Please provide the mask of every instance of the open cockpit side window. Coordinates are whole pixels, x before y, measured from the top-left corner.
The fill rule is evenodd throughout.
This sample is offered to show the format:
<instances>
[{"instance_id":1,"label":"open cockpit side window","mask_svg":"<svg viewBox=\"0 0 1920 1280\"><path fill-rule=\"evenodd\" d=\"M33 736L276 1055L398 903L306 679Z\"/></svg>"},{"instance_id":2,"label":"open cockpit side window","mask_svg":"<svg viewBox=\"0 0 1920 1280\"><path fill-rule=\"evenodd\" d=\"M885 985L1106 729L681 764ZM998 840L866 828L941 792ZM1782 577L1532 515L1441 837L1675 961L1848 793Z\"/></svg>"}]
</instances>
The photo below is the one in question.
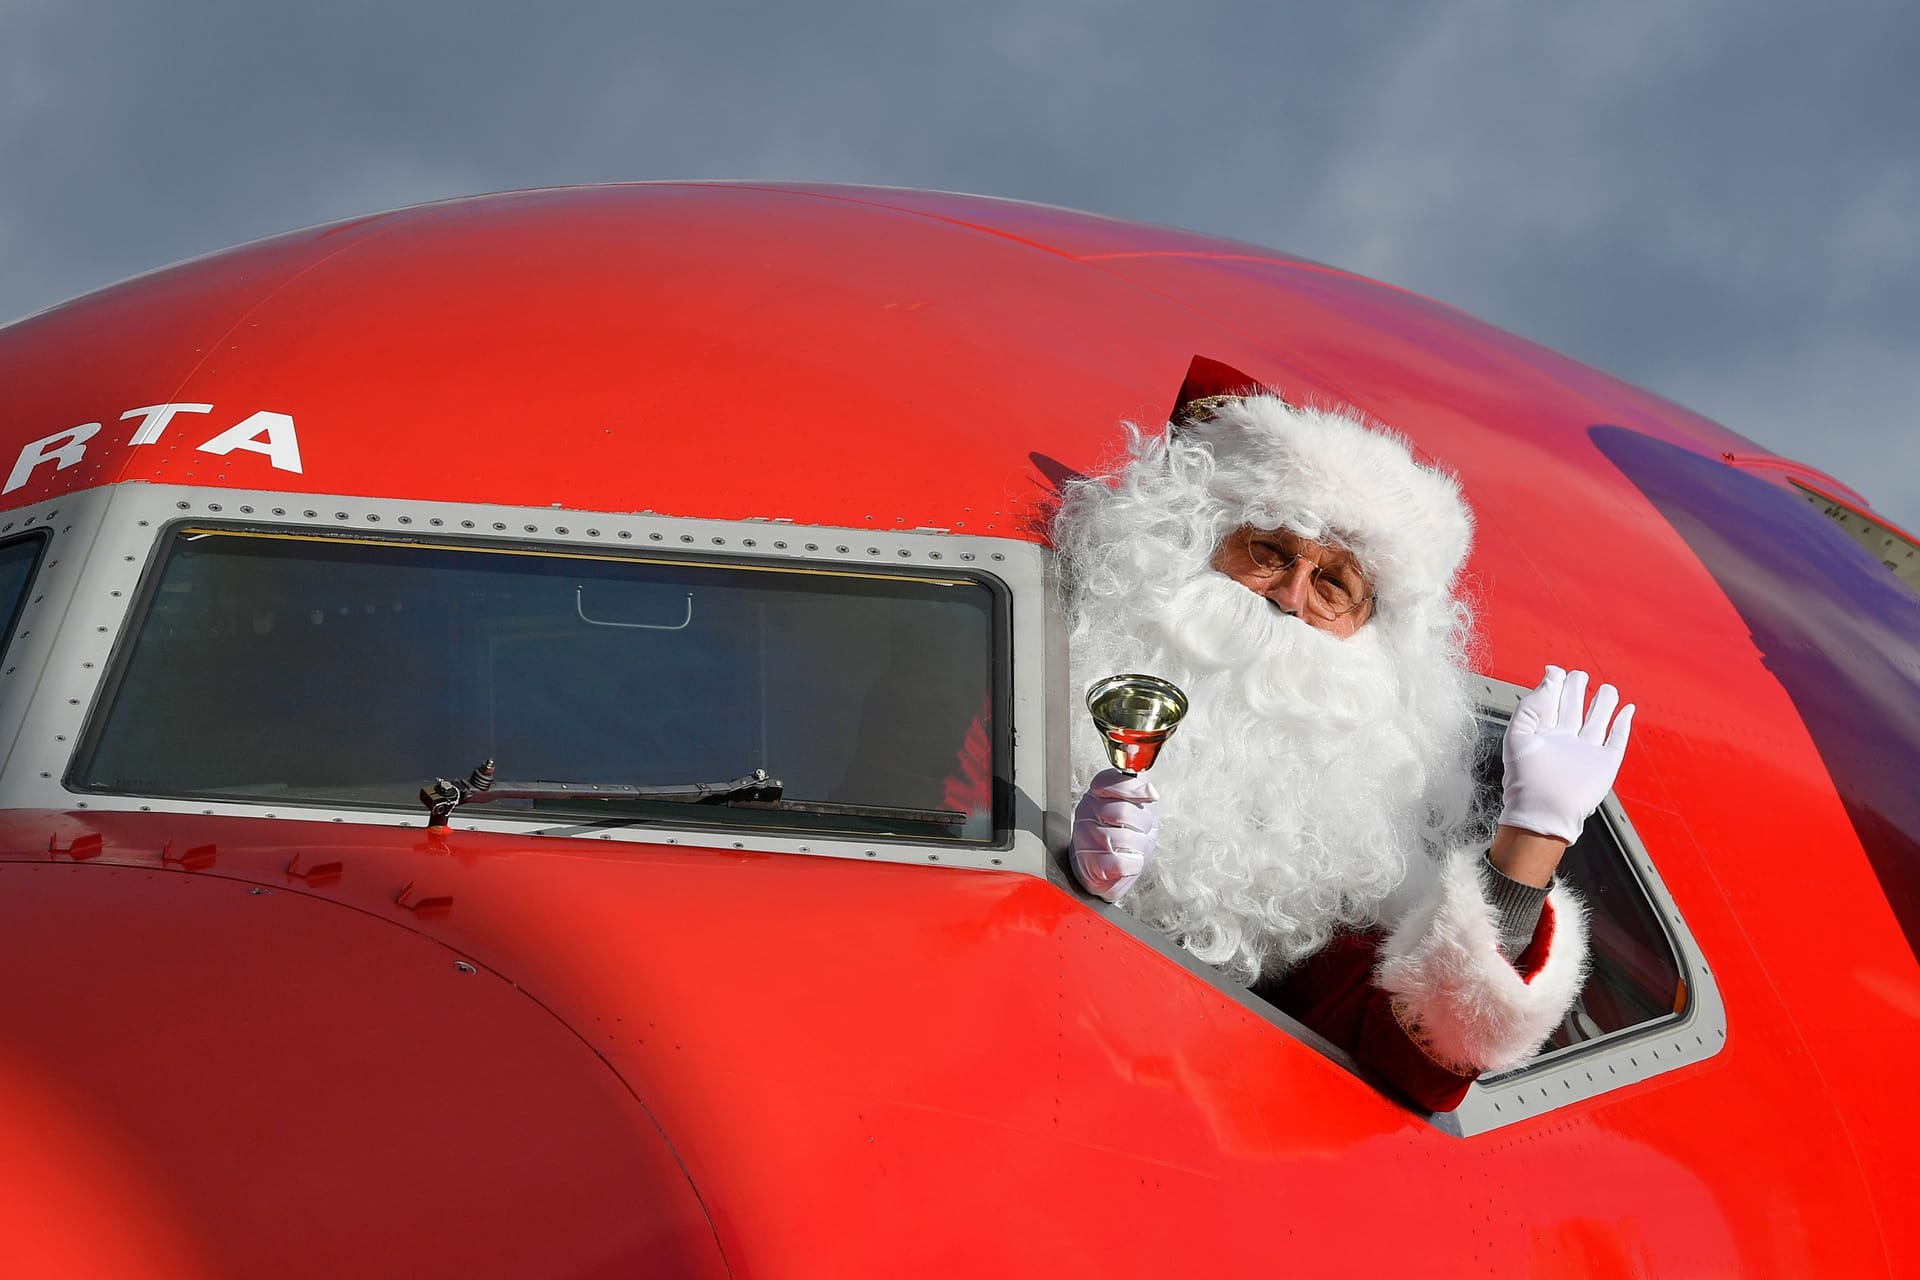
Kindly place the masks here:
<instances>
[{"instance_id":1,"label":"open cockpit side window","mask_svg":"<svg viewBox=\"0 0 1920 1280\"><path fill-rule=\"evenodd\" d=\"M1606 815L1596 811L1564 857L1557 875L1575 890L1588 909L1590 968L1586 985L1565 1022L1542 1050L1543 1055L1685 1014L1688 988L1673 945L1632 869ZM1505 720L1483 719L1477 775L1483 809L1490 815L1498 811L1504 773L1501 746Z\"/></svg>"},{"instance_id":2,"label":"open cockpit side window","mask_svg":"<svg viewBox=\"0 0 1920 1280\"><path fill-rule=\"evenodd\" d=\"M545 546L385 541L266 529L179 526L171 534L68 781L79 790L419 812L423 781L461 777L491 759L503 793L513 781L538 794L487 798L485 817L711 827L970 845L993 842L1010 821L1004 591L985 575L643 552L598 554ZM756 775L776 784L722 796L693 790Z\"/></svg>"},{"instance_id":3,"label":"open cockpit side window","mask_svg":"<svg viewBox=\"0 0 1920 1280\"><path fill-rule=\"evenodd\" d=\"M1456 1109L1429 1117L1436 1128L1461 1136L1480 1133L1710 1057L1725 1044L1725 1014L1714 978L1618 800L1609 795L1567 852L1559 873L1587 907L1590 966L1587 979L1566 1018L1532 1059L1515 1070L1479 1078ZM1341 1033L1317 1031L1291 1010L1284 985L1266 984L1249 989L1193 957L1174 940L1118 907L1102 908L1109 920L1273 1022L1279 1030L1339 1063L1401 1103L1405 1100L1370 1075L1339 1044ZM1499 807L1502 778L1501 742L1508 718L1526 689L1501 682L1477 679L1481 738L1475 765L1481 828L1490 833ZM1072 884L1071 872L1062 866L1059 876Z\"/></svg>"},{"instance_id":4,"label":"open cockpit side window","mask_svg":"<svg viewBox=\"0 0 1920 1280\"><path fill-rule=\"evenodd\" d=\"M1479 1080L1456 1111L1433 1118L1439 1126L1461 1134L1481 1132L1709 1057L1725 1044L1725 1012L1712 974L1618 800L1609 795L1565 855L1559 874L1587 907L1590 963L1587 981L1564 1022L1531 1061L1514 1070ZM1502 778L1501 740L1508 716L1525 689L1489 680L1482 682L1483 711L1477 777L1487 813L1497 812Z\"/></svg>"}]
</instances>

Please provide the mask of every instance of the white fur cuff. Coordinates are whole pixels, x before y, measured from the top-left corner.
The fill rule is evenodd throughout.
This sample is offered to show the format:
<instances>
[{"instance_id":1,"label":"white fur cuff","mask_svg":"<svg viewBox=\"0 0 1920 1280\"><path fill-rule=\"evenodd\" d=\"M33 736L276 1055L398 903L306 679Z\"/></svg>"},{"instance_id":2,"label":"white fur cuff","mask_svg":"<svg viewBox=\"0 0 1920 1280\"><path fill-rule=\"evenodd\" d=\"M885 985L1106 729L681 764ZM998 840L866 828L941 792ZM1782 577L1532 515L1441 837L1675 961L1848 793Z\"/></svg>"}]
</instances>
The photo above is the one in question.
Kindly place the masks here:
<instances>
[{"instance_id":1,"label":"white fur cuff","mask_svg":"<svg viewBox=\"0 0 1920 1280\"><path fill-rule=\"evenodd\" d=\"M1583 986L1588 956L1585 908L1564 885L1556 885L1547 899L1553 922L1547 957L1529 982L1499 952L1495 910L1485 898L1478 852L1462 851L1450 855L1432 892L1393 929L1381 951L1375 980L1393 999L1394 1011L1403 1028L1435 1062L1465 1074L1508 1069L1526 1060L1563 1019Z\"/></svg>"}]
</instances>

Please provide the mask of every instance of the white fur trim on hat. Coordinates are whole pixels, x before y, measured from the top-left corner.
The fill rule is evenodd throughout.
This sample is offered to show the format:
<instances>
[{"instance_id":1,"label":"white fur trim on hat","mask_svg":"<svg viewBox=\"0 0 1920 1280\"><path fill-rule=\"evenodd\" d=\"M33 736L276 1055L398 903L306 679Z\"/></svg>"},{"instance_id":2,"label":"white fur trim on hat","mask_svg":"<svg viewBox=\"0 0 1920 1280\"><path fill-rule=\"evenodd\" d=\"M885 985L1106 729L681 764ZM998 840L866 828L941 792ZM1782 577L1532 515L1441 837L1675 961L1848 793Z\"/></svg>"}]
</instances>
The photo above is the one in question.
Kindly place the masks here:
<instances>
[{"instance_id":1,"label":"white fur trim on hat","mask_svg":"<svg viewBox=\"0 0 1920 1280\"><path fill-rule=\"evenodd\" d=\"M1343 413L1291 406L1273 395L1256 395L1210 403L1207 415L1178 425L1179 434L1208 444L1216 465L1209 488L1218 498L1241 511L1245 522L1263 528L1287 527L1310 539L1330 538L1349 546L1371 578L1383 606L1446 597L1467 555L1472 539L1472 517L1453 476L1415 460L1406 441L1391 431Z\"/></svg>"},{"instance_id":2,"label":"white fur trim on hat","mask_svg":"<svg viewBox=\"0 0 1920 1280\"><path fill-rule=\"evenodd\" d=\"M1560 885L1548 895L1553 927L1546 960L1529 982L1499 952L1495 910L1485 898L1479 853L1464 851L1451 855L1432 894L1393 930L1382 949L1375 981L1393 997L1393 1009L1403 1028L1437 1063L1463 1073L1504 1070L1525 1061L1562 1021L1584 984L1588 953L1585 911L1575 894Z\"/></svg>"}]
</instances>

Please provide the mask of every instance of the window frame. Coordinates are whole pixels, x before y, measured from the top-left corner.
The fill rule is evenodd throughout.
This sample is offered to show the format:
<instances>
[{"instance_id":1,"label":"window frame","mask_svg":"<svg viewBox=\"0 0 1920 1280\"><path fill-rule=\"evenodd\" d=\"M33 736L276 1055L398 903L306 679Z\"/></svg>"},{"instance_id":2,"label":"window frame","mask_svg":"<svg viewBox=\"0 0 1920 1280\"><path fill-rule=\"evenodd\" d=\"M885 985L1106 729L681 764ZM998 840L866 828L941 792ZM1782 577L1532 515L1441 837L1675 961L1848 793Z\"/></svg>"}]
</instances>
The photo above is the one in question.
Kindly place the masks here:
<instances>
[{"instance_id":1,"label":"window frame","mask_svg":"<svg viewBox=\"0 0 1920 1280\"><path fill-rule=\"evenodd\" d=\"M1810 479L1790 474L1787 481L1792 490L1839 527L1865 552L1916 593L1920 595L1920 546L1911 535L1886 519L1825 490Z\"/></svg>"},{"instance_id":2,"label":"window frame","mask_svg":"<svg viewBox=\"0 0 1920 1280\"><path fill-rule=\"evenodd\" d=\"M8 784L15 804L64 809L131 810L285 818L419 829L427 813L361 809L275 797L261 800L139 796L126 791L98 792L76 785L80 742L94 730L116 690L178 526L220 526L309 537L325 535L400 544L489 544L520 551L766 563L779 568L802 564L899 577L943 576L976 579L993 592L997 738L1008 768L1005 799L996 797L997 837L986 843L705 826L697 822L612 826L591 817L495 812L482 805L455 811L456 828L524 836L541 835L1044 873L1046 840L1047 733L1019 731L1040 721L1045 708L1044 662L1018 660L1018 654L1052 652L1046 605L1046 552L1032 543L932 530L872 531L796 525L783 521L705 519L165 486L115 488L70 609L60 651L51 658L23 730L39 746L31 769L16 769Z\"/></svg>"},{"instance_id":3,"label":"window frame","mask_svg":"<svg viewBox=\"0 0 1920 1280\"><path fill-rule=\"evenodd\" d=\"M1715 1056L1725 1045L1727 1016L1714 974L1617 796L1610 790L1598 812L1631 881L1637 887L1665 935L1689 999L1684 1011L1543 1053L1517 1068L1476 1080L1458 1109L1430 1117L1435 1126L1461 1137L1483 1133L1630 1085ZM1477 713L1484 719L1508 721L1529 688L1476 676Z\"/></svg>"},{"instance_id":4,"label":"window frame","mask_svg":"<svg viewBox=\"0 0 1920 1280\"><path fill-rule=\"evenodd\" d=\"M1711 1058L1726 1044L1726 1012L1712 971L1617 797L1610 791L1599 811L1632 883L1638 888L1665 935L1690 998L1686 1011L1545 1053L1513 1070L1476 1079L1455 1111L1424 1115L1435 1128L1462 1139L1491 1131ZM1397 1105L1405 1106L1363 1072L1350 1055L1269 1002L1226 977L1120 907L1101 902L1077 887L1062 851L1052 864L1053 879L1115 925L1232 999L1285 1034L1332 1061ZM1471 681L1477 719L1507 722L1529 688L1475 675Z\"/></svg>"},{"instance_id":5,"label":"window frame","mask_svg":"<svg viewBox=\"0 0 1920 1280\"><path fill-rule=\"evenodd\" d=\"M29 542L36 545L28 566L19 596L10 609L0 616L0 657L4 657L11 648L16 630L24 619L36 588L41 567L45 563L52 538L50 530L43 528L28 528L18 533L0 537L0 552L5 552L15 546Z\"/></svg>"},{"instance_id":6,"label":"window frame","mask_svg":"<svg viewBox=\"0 0 1920 1280\"><path fill-rule=\"evenodd\" d=\"M798 566L755 555L716 557L693 548L645 545L587 549L490 538L370 537L364 533L247 521L185 519L170 521L156 532L154 555L129 615L128 629L104 675L96 712L86 723L63 780L72 791L93 795L130 795L193 802L301 803L365 814L422 813L424 808L335 798L299 801L292 797L266 800L235 793L119 787L86 779L100 751L115 703L125 690L144 626L160 597L167 569L189 539L231 537L310 544L442 551L473 556L477 565L487 557L701 568L743 575L796 572L891 581L959 581L986 592L990 602L988 646L992 706L1005 707L1009 703L1008 592L999 580L974 570L827 565ZM745 831L767 833L779 827L716 821L694 808L685 822L662 823L656 816L638 817L626 811L598 813L584 803L576 813L489 808L488 815L543 827L626 821L644 830L666 825L706 830L716 840ZM1009 796L995 794L993 835L985 839L933 838L874 833L847 836L860 841L956 848L1006 847L1010 818ZM1011 735L1003 715L995 717L993 758L1011 765ZM783 832L798 838L837 836L844 833L793 827ZM442 768L452 777L479 761L449 760ZM456 810L455 825L464 826L480 809ZM503 760L502 777L525 777Z\"/></svg>"},{"instance_id":7,"label":"window frame","mask_svg":"<svg viewBox=\"0 0 1920 1280\"><path fill-rule=\"evenodd\" d=\"M28 732L32 710L47 694L44 672L61 654L72 593L107 501L98 491L80 493L0 511L0 537L11 538L30 536L45 539L17 616L8 635L0 668L0 760L6 763L0 778L0 807L32 807L21 800L22 779L38 781L42 772L56 769L48 760L47 746L62 747L52 734L43 738ZM66 804L41 801L39 807L64 808Z\"/></svg>"}]
</instances>

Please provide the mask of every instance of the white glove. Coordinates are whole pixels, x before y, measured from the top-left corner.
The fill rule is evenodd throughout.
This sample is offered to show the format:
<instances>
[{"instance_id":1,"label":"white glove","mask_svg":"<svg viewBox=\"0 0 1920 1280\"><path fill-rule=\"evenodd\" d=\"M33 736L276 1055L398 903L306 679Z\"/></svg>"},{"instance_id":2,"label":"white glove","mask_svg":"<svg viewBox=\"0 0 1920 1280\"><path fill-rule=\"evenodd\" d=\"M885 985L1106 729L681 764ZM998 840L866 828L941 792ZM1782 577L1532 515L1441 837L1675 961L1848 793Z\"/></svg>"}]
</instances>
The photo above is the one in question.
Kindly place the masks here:
<instances>
[{"instance_id":1,"label":"white glove","mask_svg":"<svg viewBox=\"0 0 1920 1280\"><path fill-rule=\"evenodd\" d=\"M1108 768L1095 776L1075 809L1070 862L1075 876L1086 891L1108 902L1118 902L1142 873L1153 856L1156 843L1157 818L1154 806L1158 795L1143 776Z\"/></svg>"},{"instance_id":2,"label":"white glove","mask_svg":"<svg viewBox=\"0 0 1920 1280\"><path fill-rule=\"evenodd\" d=\"M1601 685L1583 719L1589 674L1547 665L1543 681L1521 700L1503 740L1504 802L1499 824L1569 841L1577 840L1585 823L1611 789L1626 750L1635 706L1628 704L1614 717L1619 695L1611 684Z\"/></svg>"}]
</instances>

